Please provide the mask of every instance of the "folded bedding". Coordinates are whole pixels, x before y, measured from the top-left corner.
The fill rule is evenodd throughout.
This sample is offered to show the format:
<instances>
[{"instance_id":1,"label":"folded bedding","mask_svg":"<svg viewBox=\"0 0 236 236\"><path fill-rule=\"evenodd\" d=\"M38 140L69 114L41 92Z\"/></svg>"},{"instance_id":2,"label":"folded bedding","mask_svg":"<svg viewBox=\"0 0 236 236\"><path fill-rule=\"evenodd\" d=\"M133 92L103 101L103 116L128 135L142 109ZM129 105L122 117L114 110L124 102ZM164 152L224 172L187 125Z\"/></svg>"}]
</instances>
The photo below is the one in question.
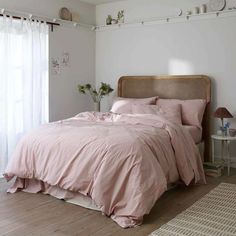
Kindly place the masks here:
<instances>
[{"instance_id":1,"label":"folded bedding","mask_svg":"<svg viewBox=\"0 0 236 236\"><path fill-rule=\"evenodd\" d=\"M205 179L200 154L188 131L179 125L167 120L163 115L143 114L121 114L86 112L69 119L45 125L27 134L19 143L7 167L4 176L8 181L16 176L16 181L8 191L12 193L20 190L29 189L32 183L31 192L43 192L44 188L33 189L34 181L43 183L47 188L54 186L74 193L78 193L91 198L103 213L110 217L122 227L131 227L141 224L144 215L149 213L157 200L167 190L167 184L180 179L187 185L191 183L205 183Z\"/></svg>"}]
</instances>

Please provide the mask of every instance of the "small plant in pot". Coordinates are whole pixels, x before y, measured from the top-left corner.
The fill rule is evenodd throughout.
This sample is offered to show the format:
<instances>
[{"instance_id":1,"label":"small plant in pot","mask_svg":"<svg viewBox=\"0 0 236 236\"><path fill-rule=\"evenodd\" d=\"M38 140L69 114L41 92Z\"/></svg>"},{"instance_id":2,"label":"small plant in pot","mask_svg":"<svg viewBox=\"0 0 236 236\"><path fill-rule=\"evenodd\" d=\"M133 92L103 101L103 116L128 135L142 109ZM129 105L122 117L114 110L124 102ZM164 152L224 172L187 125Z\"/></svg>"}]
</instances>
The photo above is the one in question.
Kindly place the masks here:
<instances>
[{"instance_id":1,"label":"small plant in pot","mask_svg":"<svg viewBox=\"0 0 236 236\"><path fill-rule=\"evenodd\" d=\"M100 104L101 100L104 96L109 95L112 91L113 93L114 89L112 89L110 85L102 82L99 89L98 90L91 85L92 84L78 85L78 91L82 94L90 94L91 98L93 99L95 111L99 112L100 110Z\"/></svg>"},{"instance_id":2,"label":"small plant in pot","mask_svg":"<svg viewBox=\"0 0 236 236\"><path fill-rule=\"evenodd\" d=\"M111 25L112 24L112 20L113 20L111 15L108 15L107 19L106 20L106 25Z\"/></svg>"}]
</instances>

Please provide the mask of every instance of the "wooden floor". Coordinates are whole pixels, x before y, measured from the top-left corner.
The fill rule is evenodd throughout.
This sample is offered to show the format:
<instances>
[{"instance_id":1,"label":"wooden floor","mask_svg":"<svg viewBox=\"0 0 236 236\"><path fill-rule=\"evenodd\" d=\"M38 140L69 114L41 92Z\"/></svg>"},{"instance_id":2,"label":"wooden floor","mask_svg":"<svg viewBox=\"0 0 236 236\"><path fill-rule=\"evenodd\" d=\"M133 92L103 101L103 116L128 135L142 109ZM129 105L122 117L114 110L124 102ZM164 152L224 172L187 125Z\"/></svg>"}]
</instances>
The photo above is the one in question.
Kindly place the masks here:
<instances>
[{"instance_id":1,"label":"wooden floor","mask_svg":"<svg viewBox=\"0 0 236 236\"><path fill-rule=\"evenodd\" d=\"M188 188L181 186L166 192L156 204L149 215L145 217L143 225L132 229L123 229L107 217L98 212L85 209L81 207L58 200L50 196L46 196L42 194L29 194L21 192L14 194L7 194L6 190L8 186L2 178L0 181L0 235L15 236L41 235L44 236L87 236L91 235L96 236L106 236L110 235L119 236L128 236L132 235L141 236L145 236L173 218L179 213L190 206L197 200L207 193L221 182L236 183L236 170L233 170L230 177L225 176L218 178L208 178L208 185L194 186Z\"/></svg>"}]
</instances>

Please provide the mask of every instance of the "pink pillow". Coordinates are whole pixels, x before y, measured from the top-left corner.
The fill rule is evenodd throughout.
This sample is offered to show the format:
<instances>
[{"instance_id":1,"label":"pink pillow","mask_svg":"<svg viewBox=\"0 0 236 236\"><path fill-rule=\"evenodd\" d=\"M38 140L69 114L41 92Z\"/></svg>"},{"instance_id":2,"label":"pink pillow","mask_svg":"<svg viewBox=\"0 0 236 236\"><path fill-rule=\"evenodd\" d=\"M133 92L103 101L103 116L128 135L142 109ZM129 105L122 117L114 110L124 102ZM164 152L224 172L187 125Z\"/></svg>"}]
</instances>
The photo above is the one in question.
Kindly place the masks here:
<instances>
[{"instance_id":1,"label":"pink pillow","mask_svg":"<svg viewBox=\"0 0 236 236\"><path fill-rule=\"evenodd\" d=\"M206 105L206 101L202 99L187 100L171 99L158 99L157 101L157 105L161 106L164 110L164 107L169 107L170 105L177 104L181 104L181 109L182 121L183 125L188 125L195 126L201 128L202 121Z\"/></svg>"},{"instance_id":2,"label":"pink pillow","mask_svg":"<svg viewBox=\"0 0 236 236\"><path fill-rule=\"evenodd\" d=\"M181 105L179 104L174 104L167 107L163 108L159 106L155 105L132 105L132 110L134 114L151 114L158 115L160 114L164 116L168 120L174 123L183 125L182 124L181 115Z\"/></svg>"},{"instance_id":3,"label":"pink pillow","mask_svg":"<svg viewBox=\"0 0 236 236\"><path fill-rule=\"evenodd\" d=\"M157 97L146 98L142 99L130 98L123 98L119 97L114 100L111 110L111 112L118 113L122 113L131 114L132 112L132 105L135 104L139 104L146 105L155 104L157 99Z\"/></svg>"}]
</instances>

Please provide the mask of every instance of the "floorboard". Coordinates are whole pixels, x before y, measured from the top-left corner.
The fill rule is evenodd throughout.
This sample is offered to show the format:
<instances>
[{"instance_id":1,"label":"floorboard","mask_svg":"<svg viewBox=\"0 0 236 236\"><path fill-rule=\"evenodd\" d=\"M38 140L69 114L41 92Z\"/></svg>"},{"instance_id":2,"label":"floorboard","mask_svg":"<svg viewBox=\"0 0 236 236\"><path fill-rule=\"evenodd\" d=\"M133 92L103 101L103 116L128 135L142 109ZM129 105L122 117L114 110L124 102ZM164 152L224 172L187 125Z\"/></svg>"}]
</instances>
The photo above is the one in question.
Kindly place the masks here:
<instances>
[{"instance_id":1,"label":"floorboard","mask_svg":"<svg viewBox=\"0 0 236 236\"><path fill-rule=\"evenodd\" d=\"M225 175L218 178L207 178L207 185L199 185L189 187L179 186L167 192L159 199L149 215L144 217L143 225L132 229L123 229L107 217L98 212L90 210L71 204L65 202L43 194L32 194L20 192L15 194L7 194L6 191L9 185L4 179L0 179L0 236L11 236L75 236L128 236L132 235L137 236L146 236L187 208L219 184L223 182L236 184L236 171L234 168L229 177Z\"/></svg>"}]
</instances>

